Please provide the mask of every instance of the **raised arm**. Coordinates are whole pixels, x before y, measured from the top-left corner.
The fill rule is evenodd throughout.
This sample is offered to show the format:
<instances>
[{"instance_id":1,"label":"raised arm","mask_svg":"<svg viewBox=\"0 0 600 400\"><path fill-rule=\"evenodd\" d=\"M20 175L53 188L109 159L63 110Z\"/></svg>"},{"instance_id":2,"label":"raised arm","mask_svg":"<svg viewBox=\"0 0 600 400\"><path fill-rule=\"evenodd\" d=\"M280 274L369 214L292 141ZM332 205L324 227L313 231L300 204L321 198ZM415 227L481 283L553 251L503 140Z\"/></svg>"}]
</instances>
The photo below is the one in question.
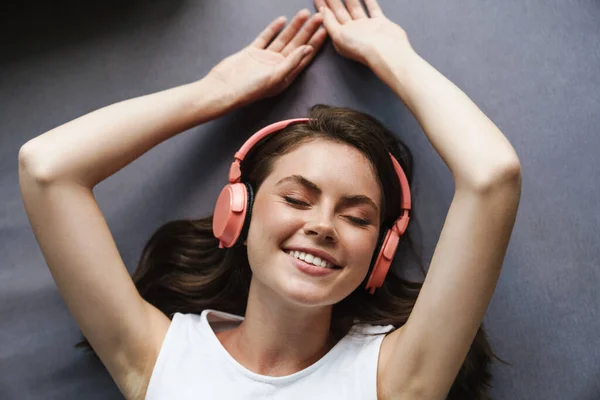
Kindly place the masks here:
<instances>
[{"instance_id":1,"label":"raised arm","mask_svg":"<svg viewBox=\"0 0 600 400\"><path fill-rule=\"evenodd\" d=\"M277 95L287 88L306 67L321 47L326 37L325 29L320 27L322 19L320 14L312 15L305 9L298 12L287 27L285 17L276 18L246 47L221 61L202 80L152 94L124 101L105 107L74 120L32 139L21 148L20 157L30 171L43 180L75 181L87 187L92 187L113 174L161 142L187 129L263 98Z\"/></svg>"},{"instance_id":2,"label":"raised arm","mask_svg":"<svg viewBox=\"0 0 600 400\"><path fill-rule=\"evenodd\" d=\"M520 174L520 164L516 152L507 139L491 120L483 113L467 95L419 55L411 48L407 48L402 51L386 52L382 54L374 54L369 60L369 64L376 75L391 88L413 113L431 143L453 175L456 189L483 189L488 185L497 183L498 179L505 183L506 178L516 183Z\"/></svg>"},{"instance_id":3,"label":"raised arm","mask_svg":"<svg viewBox=\"0 0 600 400\"><path fill-rule=\"evenodd\" d=\"M144 382L151 372L169 322L168 318L140 297L127 270L104 218L91 190L95 184L124 166L152 147L188 126L212 118L225 110L209 81L201 81L193 85L186 85L165 91L115 104L93 112L46 133L24 145L19 152L19 179L24 206L40 248L61 295L80 328L126 398L141 398L145 388Z\"/></svg>"},{"instance_id":4,"label":"raised arm","mask_svg":"<svg viewBox=\"0 0 600 400\"><path fill-rule=\"evenodd\" d=\"M313 35L320 23L319 18L313 18L303 30L298 30L308 18L307 12L297 18L269 45L272 38L286 22L281 18L273 22L247 47L222 61L204 79L170 89L110 105L76 119L36 137L22 146L19 153L19 177L22 197L32 228L57 287L80 328L126 398L131 399L143 398L157 356L169 323L168 318L139 295L124 264L110 231L93 195L93 187L160 143L189 128L220 116L242 105L285 89L311 59L303 54L304 46L308 41L316 50L322 43L324 32Z\"/></svg>"},{"instance_id":5,"label":"raised arm","mask_svg":"<svg viewBox=\"0 0 600 400\"><path fill-rule=\"evenodd\" d=\"M520 164L515 152L501 132L475 105L465 94L423 59L415 54L396 55L403 57L402 64L393 57L383 57L374 63L376 70L414 113L432 144L451 170L455 180L455 192L424 283L411 315L402 330L392 333L388 339L392 349L387 368L390 374L402 374L388 377L393 393L402 393L408 389L411 393L400 398L442 399L446 396L464 360L487 309L497 283L517 213L521 189Z\"/></svg>"},{"instance_id":6,"label":"raised arm","mask_svg":"<svg viewBox=\"0 0 600 400\"><path fill-rule=\"evenodd\" d=\"M228 111L230 106L216 85L205 78L196 82L113 104L90 113L49 131L27 142L21 149L19 154L20 166L39 181L48 182L65 181L74 182L91 189L97 184L118 171L163 141L185 130L219 116Z\"/></svg>"},{"instance_id":7,"label":"raised arm","mask_svg":"<svg viewBox=\"0 0 600 400\"><path fill-rule=\"evenodd\" d=\"M358 0L347 0L345 5L339 0L315 0L316 7L329 6L324 12L324 24L339 53L367 65L392 89L414 114L430 142L451 171L454 178L456 191L421 291L409 318L404 326L390 334L384 339L378 376L380 399L445 399L467 354L485 314L499 276L517 213L521 188L520 163L516 153L504 135L462 91L416 53L409 42L405 31L385 17L376 0L365 0L368 16Z\"/></svg>"}]
</instances>

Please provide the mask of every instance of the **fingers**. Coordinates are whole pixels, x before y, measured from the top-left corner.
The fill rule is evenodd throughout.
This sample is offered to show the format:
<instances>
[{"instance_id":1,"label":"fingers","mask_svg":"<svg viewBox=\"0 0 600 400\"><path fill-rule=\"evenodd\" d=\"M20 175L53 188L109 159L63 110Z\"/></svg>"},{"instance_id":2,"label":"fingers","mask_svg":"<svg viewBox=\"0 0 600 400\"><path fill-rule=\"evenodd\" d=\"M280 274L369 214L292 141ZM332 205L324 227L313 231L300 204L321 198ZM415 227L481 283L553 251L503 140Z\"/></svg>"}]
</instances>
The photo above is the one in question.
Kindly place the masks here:
<instances>
[{"instance_id":1,"label":"fingers","mask_svg":"<svg viewBox=\"0 0 600 400\"><path fill-rule=\"evenodd\" d=\"M315 22L309 21L305 27L306 33L297 35L282 51L282 52L290 62L287 67L283 67L287 74L287 75L284 81L285 86L289 86L293 81L305 68L312 60L324 43L327 37L327 31L324 26L320 26L322 19L322 14L315 14L314 18ZM306 44L308 34L312 34L307 44L314 49L307 55L305 54L300 56L300 60L297 56L298 47L305 47L302 45ZM289 69L291 65L291 73ZM316 32L313 31L317 28Z\"/></svg>"},{"instance_id":2,"label":"fingers","mask_svg":"<svg viewBox=\"0 0 600 400\"><path fill-rule=\"evenodd\" d=\"M365 0L365 4L371 18L379 17L383 17L384 16L383 12L380 7L376 0Z\"/></svg>"},{"instance_id":3,"label":"fingers","mask_svg":"<svg viewBox=\"0 0 600 400\"><path fill-rule=\"evenodd\" d=\"M353 19L355 19L368 18L361 4L360 5L360 0L346 0L347 7L350 14Z\"/></svg>"},{"instance_id":4,"label":"fingers","mask_svg":"<svg viewBox=\"0 0 600 400\"><path fill-rule=\"evenodd\" d=\"M299 64L289 73L285 79L285 84L288 85L297 77L314 58L318 51L325 41L327 37L327 30L322 25L307 43L311 46L314 50L307 55L304 55ZM293 59L293 56L288 56L288 58Z\"/></svg>"},{"instance_id":5,"label":"fingers","mask_svg":"<svg viewBox=\"0 0 600 400\"><path fill-rule=\"evenodd\" d=\"M259 48L264 49L273 38L281 29L286 24L287 18L283 16L280 16L270 23L257 37L250 45Z\"/></svg>"},{"instance_id":6,"label":"fingers","mask_svg":"<svg viewBox=\"0 0 600 400\"><path fill-rule=\"evenodd\" d=\"M286 85L290 84L294 77L298 74L301 69L301 64L305 65L309 62L305 59L310 59L310 55L314 54L314 49L309 53L305 52L307 46L302 46L295 49L278 67L277 71L275 75L276 80L282 80L285 78ZM293 73L295 75L292 77Z\"/></svg>"},{"instance_id":7,"label":"fingers","mask_svg":"<svg viewBox=\"0 0 600 400\"><path fill-rule=\"evenodd\" d=\"M327 30L322 25L310 38L307 43L299 43L298 46L306 44L310 45L314 50L307 58L312 59L323 45L327 37ZM289 52L296 50L293 47Z\"/></svg>"},{"instance_id":8,"label":"fingers","mask_svg":"<svg viewBox=\"0 0 600 400\"><path fill-rule=\"evenodd\" d=\"M332 11L339 23L343 24L351 20L355 19L380 17L384 15L379 5L376 0L364 0L369 15L366 14L361 4L360 0L346 0L347 7L343 5L341 0L315 0L315 4L317 11L321 6L329 7Z\"/></svg>"},{"instance_id":9,"label":"fingers","mask_svg":"<svg viewBox=\"0 0 600 400\"><path fill-rule=\"evenodd\" d=\"M334 14L339 23L343 24L352 20L351 16L346 9L345 5L343 4L341 0L326 0L325 4L321 4L326 6L333 11Z\"/></svg>"},{"instance_id":10,"label":"fingers","mask_svg":"<svg viewBox=\"0 0 600 400\"><path fill-rule=\"evenodd\" d=\"M281 51L282 55L286 56L291 53L294 49L305 44L309 44L315 49L315 53L320 49L326 38L327 33L325 28L321 26L323 19L322 14L318 13L313 15L300 31L296 33L292 40L287 43Z\"/></svg>"},{"instance_id":11,"label":"fingers","mask_svg":"<svg viewBox=\"0 0 600 400\"><path fill-rule=\"evenodd\" d=\"M330 9L325 6L322 10L323 16L323 24L329 34L333 38L337 38L339 30L340 30L341 26L333 13Z\"/></svg>"},{"instance_id":12,"label":"fingers","mask_svg":"<svg viewBox=\"0 0 600 400\"><path fill-rule=\"evenodd\" d=\"M266 49L276 52L280 52L296 35L301 28L309 17L311 12L307 9L301 9L295 16L290 23L277 37Z\"/></svg>"},{"instance_id":13,"label":"fingers","mask_svg":"<svg viewBox=\"0 0 600 400\"><path fill-rule=\"evenodd\" d=\"M288 86L292 83L297 76L302 72L310 61L314 58L314 54L316 54L316 50L313 51L313 52L303 58L301 62L293 69L285 79L285 84Z\"/></svg>"}]
</instances>

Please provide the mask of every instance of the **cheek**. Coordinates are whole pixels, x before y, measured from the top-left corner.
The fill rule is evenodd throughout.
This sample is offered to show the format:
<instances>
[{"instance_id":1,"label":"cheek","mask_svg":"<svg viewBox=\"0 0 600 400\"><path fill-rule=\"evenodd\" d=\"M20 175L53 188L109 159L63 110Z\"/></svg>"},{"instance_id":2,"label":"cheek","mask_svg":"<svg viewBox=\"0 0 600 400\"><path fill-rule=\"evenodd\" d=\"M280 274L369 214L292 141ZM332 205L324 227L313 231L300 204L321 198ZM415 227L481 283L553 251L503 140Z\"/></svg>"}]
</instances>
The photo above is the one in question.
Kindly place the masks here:
<instances>
[{"instance_id":1,"label":"cheek","mask_svg":"<svg viewBox=\"0 0 600 400\"><path fill-rule=\"evenodd\" d=\"M252 216L247 239L247 248L248 260L253 273L263 278L260 279L271 279L272 275L267 273L263 267L273 261L273 257L281 257L278 254L279 246L296 232L301 226L297 217L292 216L289 212L282 210L282 205L276 203L264 206L258 203L253 207Z\"/></svg>"},{"instance_id":2,"label":"cheek","mask_svg":"<svg viewBox=\"0 0 600 400\"><path fill-rule=\"evenodd\" d=\"M262 243L269 242L279 242L292 235L301 226L302 222L286 205L275 202L268 203L264 202L257 202L254 206L249 232L249 240Z\"/></svg>"},{"instance_id":3,"label":"cheek","mask_svg":"<svg viewBox=\"0 0 600 400\"><path fill-rule=\"evenodd\" d=\"M378 237L372 232L361 231L355 228L344 237L345 246L353 251L349 253L354 255L356 262L368 265L374 252Z\"/></svg>"}]
</instances>

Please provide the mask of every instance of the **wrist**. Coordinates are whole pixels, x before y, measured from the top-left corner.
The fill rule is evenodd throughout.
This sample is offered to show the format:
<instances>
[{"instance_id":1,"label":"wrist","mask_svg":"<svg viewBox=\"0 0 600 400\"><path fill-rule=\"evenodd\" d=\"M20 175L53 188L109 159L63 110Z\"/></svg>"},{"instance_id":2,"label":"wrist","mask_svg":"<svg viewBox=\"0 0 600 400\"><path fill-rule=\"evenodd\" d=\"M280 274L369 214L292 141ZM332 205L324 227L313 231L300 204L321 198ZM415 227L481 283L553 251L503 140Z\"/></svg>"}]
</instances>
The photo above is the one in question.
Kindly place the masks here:
<instances>
[{"instance_id":1,"label":"wrist","mask_svg":"<svg viewBox=\"0 0 600 400\"><path fill-rule=\"evenodd\" d=\"M398 85L404 81L410 79L411 71L418 67L418 63L423 60L421 58L412 47L408 46L395 52L375 53L368 60L368 64L371 69L383 82L394 90L398 89Z\"/></svg>"},{"instance_id":2,"label":"wrist","mask_svg":"<svg viewBox=\"0 0 600 400\"><path fill-rule=\"evenodd\" d=\"M209 75L207 75L199 80L186 85L190 98L190 102L195 114L199 119L198 124L214 119L218 118L238 108L238 100L229 94L223 87L222 83Z\"/></svg>"}]
</instances>

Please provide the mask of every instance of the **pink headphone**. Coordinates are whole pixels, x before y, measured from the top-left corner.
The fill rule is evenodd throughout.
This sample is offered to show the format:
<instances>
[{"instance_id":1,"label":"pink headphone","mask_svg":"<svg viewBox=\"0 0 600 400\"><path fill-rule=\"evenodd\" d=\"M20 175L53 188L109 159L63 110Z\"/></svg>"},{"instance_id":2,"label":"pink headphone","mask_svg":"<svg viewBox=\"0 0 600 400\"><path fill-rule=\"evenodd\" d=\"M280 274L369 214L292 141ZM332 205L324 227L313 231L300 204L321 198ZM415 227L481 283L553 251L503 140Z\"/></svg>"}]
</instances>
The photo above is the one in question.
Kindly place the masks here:
<instances>
[{"instance_id":1,"label":"pink headphone","mask_svg":"<svg viewBox=\"0 0 600 400\"><path fill-rule=\"evenodd\" d=\"M213 218L213 235L219 239L219 248L229 248L241 243L245 240L250 221L250 217L253 201L253 191L251 185L240 181L241 175L240 164L250 149L265 136L283 129L293 123L307 123L310 118L297 118L280 121L267 126L250 137L236 153L229 172L229 183L222 190L217 200ZM381 287L389 269L401 236L405 231L409 222L409 212L411 208L411 197L408 181L404 172L395 158L390 154L397 175L401 186L402 194L400 217L394 222L393 226L382 235L377 247L379 251L372 271L365 288L373 294L376 288Z\"/></svg>"}]
</instances>

